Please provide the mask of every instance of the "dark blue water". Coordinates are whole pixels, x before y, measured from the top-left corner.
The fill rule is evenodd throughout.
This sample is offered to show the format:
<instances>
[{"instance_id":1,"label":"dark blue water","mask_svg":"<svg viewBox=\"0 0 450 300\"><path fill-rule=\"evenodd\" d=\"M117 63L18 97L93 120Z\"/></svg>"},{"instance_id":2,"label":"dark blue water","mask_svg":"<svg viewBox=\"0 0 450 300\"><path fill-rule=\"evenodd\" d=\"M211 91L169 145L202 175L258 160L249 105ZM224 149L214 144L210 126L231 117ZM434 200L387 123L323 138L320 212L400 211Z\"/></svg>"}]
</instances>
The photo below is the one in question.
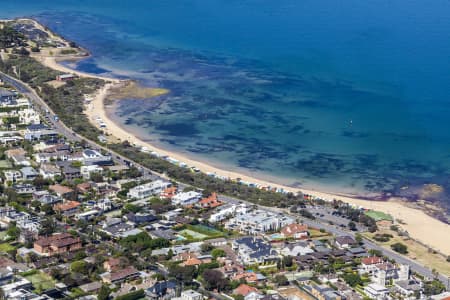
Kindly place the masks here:
<instances>
[{"instance_id":1,"label":"dark blue water","mask_svg":"<svg viewBox=\"0 0 450 300\"><path fill-rule=\"evenodd\" d=\"M75 66L79 69L99 74L108 73L135 78L150 86L158 86L170 89L170 95L158 99L120 102L114 112L116 120L138 135L161 146L222 166L245 171L251 175L275 178L285 183L360 193L391 193L413 197L425 183L436 183L450 188L450 58L450 2L446 0L426 1L367 1L235 0L87 1L24 1L0 1L0 15L4 17L34 15L47 25L92 51L93 57ZM446 192L440 198L446 200Z\"/></svg>"}]
</instances>

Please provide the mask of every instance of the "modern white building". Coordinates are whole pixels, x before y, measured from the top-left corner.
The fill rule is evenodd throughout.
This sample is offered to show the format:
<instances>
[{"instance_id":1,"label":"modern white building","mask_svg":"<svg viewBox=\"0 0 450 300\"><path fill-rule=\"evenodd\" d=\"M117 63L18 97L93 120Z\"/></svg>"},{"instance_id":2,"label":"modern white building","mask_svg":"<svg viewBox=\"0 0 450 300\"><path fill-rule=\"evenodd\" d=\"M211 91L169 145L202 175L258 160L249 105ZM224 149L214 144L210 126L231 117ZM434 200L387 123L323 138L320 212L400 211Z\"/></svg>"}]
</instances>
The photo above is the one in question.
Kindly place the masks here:
<instances>
[{"instance_id":1,"label":"modern white building","mask_svg":"<svg viewBox=\"0 0 450 300\"><path fill-rule=\"evenodd\" d=\"M40 124L40 117L38 113L33 109L28 108L26 109L25 109L18 111L19 119L22 124Z\"/></svg>"},{"instance_id":2,"label":"modern white building","mask_svg":"<svg viewBox=\"0 0 450 300\"><path fill-rule=\"evenodd\" d=\"M203 295L193 290L186 290L181 293L181 297L172 298L172 300L201 300L203 299Z\"/></svg>"},{"instance_id":3,"label":"modern white building","mask_svg":"<svg viewBox=\"0 0 450 300\"><path fill-rule=\"evenodd\" d=\"M227 205L219 207L215 210L215 212L210 215L209 220L209 221L213 223L220 222L231 216L236 212L237 206L233 204L229 205Z\"/></svg>"},{"instance_id":4,"label":"modern white building","mask_svg":"<svg viewBox=\"0 0 450 300\"><path fill-rule=\"evenodd\" d=\"M83 177L83 178L88 179L92 173L96 173L100 174L103 173L103 168L97 165L86 165L88 166L83 166L80 168L80 172Z\"/></svg>"},{"instance_id":5,"label":"modern white building","mask_svg":"<svg viewBox=\"0 0 450 300\"><path fill-rule=\"evenodd\" d=\"M161 180L157 180L146 184L140 185L130 189L127 195L128 198L143 199L148 198L155 195L159 195L164 189L172 185L170 184L172 183L165 181Z\"/></svg>"},{"instance_id":6,"label":"modern white building","mask_svg":"<svg viewBox=\"0 0 450 300\"><path fill-rule=\"evenodd\" d=\"M229 228L237 229L244 233L254 235L263 233L269 231L276 231L287 225L294 223L296 221L290 217L283 214L277 213L261 210L255 210L250 213L239 213L233 218L228 221L226 225Z\"/></svg>"},{"instance_id":7,"label":"modern white building","mask_svg":"<svg viewBox=\"0 0 450 300\"><path fill-rule=\"evenodd\" d=\"M186 206L197 203L201 198L202 194L198 192L192 191L188 191L190 192L184 192L176 194L171 200L173 205L177 205Z\"/></svg>"},{"instance_id":8,"label":"modern white building","mask_svg":"<svg viewBox=\"0 0 450 300\"><path fill-rule=\"evenodd\" d=\"M377 283L372 283L370 284L364 288L365 293L372 299L381 300L387 299L388 293L389 295L389 291L386 287L376 284Z\"/></svg>"}]
</instances>

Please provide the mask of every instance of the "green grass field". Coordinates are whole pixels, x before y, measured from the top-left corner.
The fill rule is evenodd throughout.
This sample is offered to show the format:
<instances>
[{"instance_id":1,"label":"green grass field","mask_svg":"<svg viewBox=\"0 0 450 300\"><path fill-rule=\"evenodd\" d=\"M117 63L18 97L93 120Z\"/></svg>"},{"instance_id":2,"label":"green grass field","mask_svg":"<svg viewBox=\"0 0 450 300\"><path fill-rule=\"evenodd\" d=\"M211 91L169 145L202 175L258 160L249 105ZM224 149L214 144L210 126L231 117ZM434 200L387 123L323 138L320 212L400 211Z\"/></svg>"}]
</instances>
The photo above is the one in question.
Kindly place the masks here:
<instances>
[{"instance_id":1,"label":"green grass field","mask_svg":"<svg viewBox=\"0 0 450 300\"><path fill-rule=\"evenodd\" d=\"M188 239L195 239L202 240L207 238L208 236L205 235L188 229L184 229L179 232L179 234Z\"/></svg>"},{"instance_id":2,"label":"green grass field","mask_svg":"<svg viewBox=\"0 0 450 300\"><path fill-rule=\"evenodd\" d=\"M4 252L5 253L7 252L15 249L15 247L10 245L9 243L1 243L0 246L0 252Z\"/></svg>"},{"instance_id":3,"label":"green grass field","mask_svg":"<svg viewBox=\"0 0 450 300\"><path fill-rule=\"evenodd\" d=\"M382 220L393 221L393 219L390 215L383 212L370 210L371 211L366 211L365 214L366 215L373 219L377 222Z\"/></svg>"},{"instance_id":4,"label":"green grass field","mask_svg":"<svg viewBox=\"0 0 450 300\"><path fill-rule=\"evenodd\" d=\"M54 288L55 284L54 280L49 276L43 273L39 272L38 273L27 276L24 277L31 282L33 286L36 290L44 291L49 289Z\"/></svg>"},{"instance_id":5,"label":"green grass field","mask_svg":"<svg viewBox=\"0 0 450 300\"><path fill-rule=\"evenodd\" d=\"M12 165L9 161L5 160L0 160L0 169L8 169L12 167Z\"/></svg>"},{"instance_id":6,"label":"green grass field","mask_svg":"<svg viewBox=\"0 0 450 300\"><path fill-rule=\"evenodd\" d=\"M224 235L224 233L220 231L213 228L202 225L188 225L185 227L187 228L180 231L179 232L180 235L189 240L202 240L216 238L225 236Z\"/></svg>"}]
</instances>

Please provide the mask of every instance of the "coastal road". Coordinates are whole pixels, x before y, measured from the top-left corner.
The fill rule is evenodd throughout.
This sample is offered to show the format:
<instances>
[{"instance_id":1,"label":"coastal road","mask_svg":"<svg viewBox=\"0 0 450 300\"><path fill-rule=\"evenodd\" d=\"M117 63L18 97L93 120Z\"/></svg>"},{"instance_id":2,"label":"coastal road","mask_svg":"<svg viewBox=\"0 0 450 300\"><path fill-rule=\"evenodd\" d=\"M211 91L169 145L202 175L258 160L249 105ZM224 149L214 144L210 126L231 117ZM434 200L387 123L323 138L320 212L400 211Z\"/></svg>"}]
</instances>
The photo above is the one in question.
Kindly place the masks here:
<instances>
[{"instance_id":1,"label":"coastal road","mask_svg":"<svg viewBox=\"0 0 450 300\"><path fill-rule=\"evenodd\" d=\"M80 142L84 140L88 145L94 149L101 149L111 154L114 160L120 164L128 165L131 160L119 154L114 152L107 148L85 138L81 137L75 133L62 122L49 118L50 125L60 134L71 140ZM380 246L364 238L364 243L367 249L372 249L380 251L387 257L394 260L399 263L409 265L413 271L427 278L434 278L435 276L430 269L408 258L391 250ZM38 94L27 84L1 72L0 76L3 80L16 88L21 93L28 97L39 110L45 115L45 110L54 117L55 113L52 110ZM309 226L320 229L323 229L337 236L348 235L355 237L355 232L348 231L336 226L325 223L303 218L297 214L293 214L284 209L280 209L272 207L264 207L258 205L258 208L269 211L277 211L295 218L302 218L302 221ZM171 180L166 175L154 172L147 168L135 162L132 162L134 166L141 170L145 176L151 179L160 179ZM234 204L245 203L251 205L255 204L243 200L221 195L219 195L220 199L225 202ZM438 278L450 291L449 278L439 274ZM179 183L181 187L185 187L185 184Z\"/></svg>"}]
</instances>

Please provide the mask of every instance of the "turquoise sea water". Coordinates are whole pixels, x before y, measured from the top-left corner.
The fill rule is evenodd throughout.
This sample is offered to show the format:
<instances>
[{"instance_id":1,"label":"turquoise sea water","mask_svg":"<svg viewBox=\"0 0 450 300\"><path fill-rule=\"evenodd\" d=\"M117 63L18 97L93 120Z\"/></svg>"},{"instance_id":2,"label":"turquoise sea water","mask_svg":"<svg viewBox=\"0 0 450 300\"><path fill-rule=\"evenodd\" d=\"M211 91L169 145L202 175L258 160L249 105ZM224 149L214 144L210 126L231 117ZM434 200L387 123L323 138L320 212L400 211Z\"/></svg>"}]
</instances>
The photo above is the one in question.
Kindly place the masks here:
<instances>
[{"instance_id":1,"label":"turquoise sea water","mask_svg":"<svg viewBox=\"0 0 450 300\"><path fill-rule=\"evenodd\" d=\"M436 183L450 188L450 2L442 0L430 1L412 1L251 0L152 0L106 1L98 0L64 1L2 1L0 5L0 17L34 16L53 29L89 49L94 56L72 67L86 71L135 78L147 85L168 88L172 93L159 99L121 101L112 112L116 120L141 137L170 150L175 150L216 165L244 171L251 175L270 178L288 184L362 194L403 195L414 198L424 183ZM438 198L447 201L445 193Z\"/></svg>"}]
</instances>

